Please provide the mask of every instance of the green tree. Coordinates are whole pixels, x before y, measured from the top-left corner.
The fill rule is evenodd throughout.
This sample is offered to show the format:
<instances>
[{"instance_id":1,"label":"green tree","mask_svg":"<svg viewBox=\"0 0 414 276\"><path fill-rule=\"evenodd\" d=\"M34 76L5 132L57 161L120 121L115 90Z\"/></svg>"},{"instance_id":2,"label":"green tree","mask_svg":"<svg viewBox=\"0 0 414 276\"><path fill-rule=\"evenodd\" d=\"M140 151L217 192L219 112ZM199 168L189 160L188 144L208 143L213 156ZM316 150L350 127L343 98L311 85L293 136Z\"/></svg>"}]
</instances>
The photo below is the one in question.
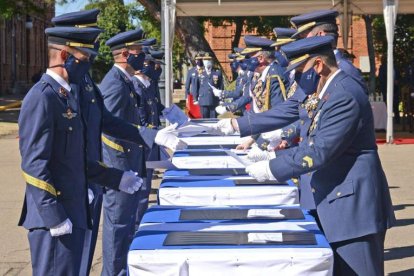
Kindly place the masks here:
<instances>
[{"instance_id":1,"label":"green tree","mask_svg":"<svg viewBox=\"0 0 414 276\"><path fill-rule=\"evenodd\" d=\"M33 1L29 0L22 0L18 1L14 0L0 0L0 18L7 19L11 19L13 16L18 15L30 14L32 13L41 14L43 11L43 7Z\"/></svg>"}]
</instances>

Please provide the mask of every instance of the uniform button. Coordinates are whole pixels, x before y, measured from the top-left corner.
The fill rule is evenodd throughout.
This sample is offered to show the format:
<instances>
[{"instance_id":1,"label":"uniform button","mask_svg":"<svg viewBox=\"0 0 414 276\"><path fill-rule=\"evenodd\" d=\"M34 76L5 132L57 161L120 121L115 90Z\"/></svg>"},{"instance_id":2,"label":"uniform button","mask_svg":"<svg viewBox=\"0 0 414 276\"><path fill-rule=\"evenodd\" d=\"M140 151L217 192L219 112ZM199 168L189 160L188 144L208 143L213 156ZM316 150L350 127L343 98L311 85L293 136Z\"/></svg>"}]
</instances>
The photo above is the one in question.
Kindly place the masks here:
<instances>
[{"instance_id":1,"label":"uniform button","mask_svg":"<svg viewBox=\"0 0 414 276\"><path fill-rule=\"evenodd\" d=\"M304 120L300 120L301 125L303 125L304 124Z\"/></svg>"},{"instance_id":2,"label":"uniform button","mask_svg":"<svg viewBox=\"0 0 414 276\"><path fill-rule=\"evenodd\" d=\"M303 137L300 137L299 140L301 143L303 141Z\"/></svg>"},{"instance_id":3,"label":"uniform button","mask_svg":"<svg viewBox=\"0 0 414 276\"><path fill-rule=\"evenodd\" d=\"M92 99L91 102L94 103L95 103L95 99Z\"/></svg>"},{"instance_id":4,"label":"uniform button","mask_svg":"<svg viewBox=\"0 0 414 276\"><path fill-rule=\"evenodd\" d=\"M307 176L311 176L311 172L306 173L309 175Z\"/></svg>"},{"instance_id":5,"label":"uniform button","mask_svg":"<svg viewBox=\"0 0 414 276\"><path fill-rule=\"evenodd\" d=\"M137 104L135 104L135 107L137 107Z\"/></svg>"},{"instance_id":6,"label":"uniform button","mask_svg":"<svg viewBox=\"0 0 414 276\"><path fill-rule=\"evenodd\" d=\"M313 188L311 189L312 193L315 193L315 189Z\"/></svg>"},{"instance_id":7,"label":"uniform button","mask_svg":"<svg viewBox=\"0 0 414 276\"><path fill-rule=\"evenodd\" d=\"M337 192L336 196L337 194L337 197L341 196L341 192Z\"/></svg>"},{"instance_id":8,"label":"uniform button","mask_svg":"<svg viewBox=\"0 0 414 276\"><path fill-rule=\"evenodd\" d=\"M57 196L60 196L62 194L60 193L62 192L58 191L56 192Z\"/></svg>"},{"instance_id":9,"label":"uniform button","mask_svg":"<svg viewBox=\"0 0 414 276\"><path fill-rule=\"evenodd\" d=\"M150 113L153 115L156 113L154 112Z\"/></svg>"},{"instance_id":10,"label":"uniform button","mask_svg":"<svg viewBox=\"0 0 414 276\"><path fill-rule=\"evenodd\" d=\"M70 125L68 128L69 131L72 131L73 129Z\"/></svg>"},{"instance_id":11,"label":"uniform button","mask_svg":"<svg viewBox=\"0 0 414 276\"><path fill-rule=\"evenodd\" d=\"M133 97L133 93L131 91L130 96L132 99Z\"/></svg>"},{"instance_id":12,"label":"uniform button","mask_svg":"<svg viewBox=\"0 0 414 276\"><path fill-rule=\"evenodd\" d=\"M127 148L127 152L130 152L132 150L128 149Z\"/></svg>"}]
</instances>

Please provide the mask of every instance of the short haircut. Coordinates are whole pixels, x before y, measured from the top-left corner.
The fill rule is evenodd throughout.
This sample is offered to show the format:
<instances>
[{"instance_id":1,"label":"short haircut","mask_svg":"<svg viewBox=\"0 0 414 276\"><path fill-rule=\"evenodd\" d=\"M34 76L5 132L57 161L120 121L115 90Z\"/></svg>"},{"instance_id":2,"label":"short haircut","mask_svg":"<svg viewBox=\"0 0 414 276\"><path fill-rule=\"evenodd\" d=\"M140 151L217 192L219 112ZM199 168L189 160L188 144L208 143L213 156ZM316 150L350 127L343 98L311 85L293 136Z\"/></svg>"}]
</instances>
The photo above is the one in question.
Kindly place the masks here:
<instances>
[{"instance_id":1,"label":"short haircut","mask_svg":"<svg viewBox=\"0 0 414 276\"><path fill-rule=\"evenodd\" d=\"M333 51L334 50L324 50L316 55L316 56L321 58L325 62L328 67L338 67L335 55Z\"/></svg>"},{"instance_id":2,"label":"short haircut","mask_svg":"<svg viewBox=\"0 0 414 276\"><path fill-rule=\"evenodd\" d=\"M334 39L333 43L334 43L333 47L336 48L339 35L338 32L338 26L334 23L326 23L314 27L311 32L314 33L318 33L316 32L322 31L331 36L335 38Z\"/></svg>"},{"instance_id":3,"label":"short haircut","mask_svg":"<svg viewBox=\"0 0 414 276\"><path fill-rule=\"evenodd\" d=\"M274 60L275 58L274 53L273 55L273 51L263 50L259 52L261 53L259 54L263 55L264 59L269 60Z\"/></svg>"}]
</instances>

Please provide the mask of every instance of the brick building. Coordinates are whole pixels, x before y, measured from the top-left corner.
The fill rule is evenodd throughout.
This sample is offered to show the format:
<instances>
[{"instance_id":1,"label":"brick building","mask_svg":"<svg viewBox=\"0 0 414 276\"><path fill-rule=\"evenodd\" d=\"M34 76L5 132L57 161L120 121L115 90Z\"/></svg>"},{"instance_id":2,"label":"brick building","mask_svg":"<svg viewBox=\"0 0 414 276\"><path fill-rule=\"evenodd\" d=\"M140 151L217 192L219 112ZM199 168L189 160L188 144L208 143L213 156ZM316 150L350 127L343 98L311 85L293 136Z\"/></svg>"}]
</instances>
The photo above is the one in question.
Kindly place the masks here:
<instances>
[{"instance_id":1,"label":"brick building","mask_svg":"<svg viewBox=\"0 0 414 276\"><path fill-rule=\"evenodd\" d=\"M215 54L220 62L227 76L231 77L231 72L227 55L232 51L231 45L235 32L235 25L231 24L224 24L223 26L215 27L210 23L206 23L205 26L206 29L205 36ZM348 51L356 56L353 64L364 72L369 71L369 64L367 43L366 34L365 21L360 17L354 15L350 29L348 43ZM338 48L344 48L342 37L339 37ZM240 46L243 47L243 38L240 41ZM248 34L247 32L242 32L242 36ZM376 69L378 69L379 65L377 61ZM341 30L340 25L339 28Z\"/></svg>"},{"instance_id":2,"label":"brick building","mask_svg":"<svg viewBox=\"0 0 414 276\"><path fill-rule=\"evenodd\" d=\"M44 12L44 14L34 15L18 15L9 20L0 19L0 94L13 93L26 93L32 84L32 77L40 72L44 72L47 66L48 59L47 54L47 41L44 32L45 28L49 27L51 19L55 14L54 4L48 4L43 0L36 0L34 1Z\"/></svg>"}]
</instances>

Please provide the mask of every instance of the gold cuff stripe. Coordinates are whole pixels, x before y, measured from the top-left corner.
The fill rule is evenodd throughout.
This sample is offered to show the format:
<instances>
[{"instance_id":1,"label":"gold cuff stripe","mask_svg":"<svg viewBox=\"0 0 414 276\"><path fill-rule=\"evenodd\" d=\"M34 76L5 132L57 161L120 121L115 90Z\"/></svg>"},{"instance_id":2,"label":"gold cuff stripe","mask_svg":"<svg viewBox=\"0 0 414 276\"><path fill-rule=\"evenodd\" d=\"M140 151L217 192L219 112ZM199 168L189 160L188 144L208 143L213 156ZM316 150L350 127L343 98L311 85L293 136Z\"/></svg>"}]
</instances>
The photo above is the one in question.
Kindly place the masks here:
<instances>
[{"instance_id":1,"label":"gold cuff stripe","mask_svg":"<svg viewBox=\"0 0 414 276\"><path fill-rule=\"evenodd\" d=\"M38 188L46 191L56 197L57 195L57 193L54 187L50 184L42 180L29 175L28 173L23 172L23 176L26 182L29 184Z\"/></svg>"},{"instance_id":2,"label":"gold cuff stripe","mask_svg":"<svg viewBox=\"0 0 414 276\"><path fill-rule=\"evenodd\" d=\"M75 42L66 42L66 44L67 46L76 47L90 48L93 49L94 47L94 45L92 44L87 44Z\"/></svg>"},{"instance_id":3,"label":"gold cuff stripe","mask_svg":"<svg viewBox=\"0 0 414 276\"><path fill-rule=\"evenodd\" d=\"M102 142L108 146L109 147L121 152L124 152L124 150L122 146L110 140L103 135L102 136Z\"/></svg>"}]
</instances>

